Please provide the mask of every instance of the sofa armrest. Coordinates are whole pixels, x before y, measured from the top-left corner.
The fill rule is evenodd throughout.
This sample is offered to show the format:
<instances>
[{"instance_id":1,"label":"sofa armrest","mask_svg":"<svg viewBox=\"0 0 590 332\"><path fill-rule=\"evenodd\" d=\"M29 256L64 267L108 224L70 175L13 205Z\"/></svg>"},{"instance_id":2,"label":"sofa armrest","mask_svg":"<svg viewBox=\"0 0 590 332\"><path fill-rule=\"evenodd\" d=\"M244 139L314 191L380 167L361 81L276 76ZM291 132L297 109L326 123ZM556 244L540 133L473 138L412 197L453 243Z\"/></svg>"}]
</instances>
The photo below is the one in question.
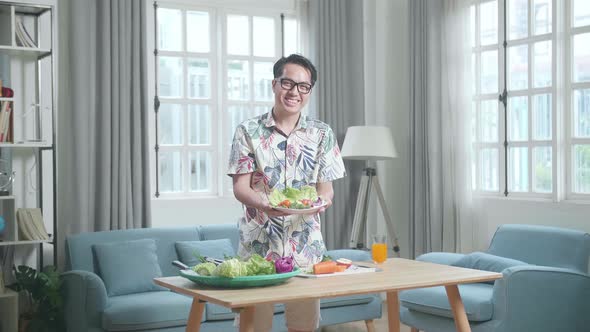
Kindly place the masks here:
<instances>
[{"instance_id":1,"label":"sofa armrest","mask_svg":"<svg viewBox=\"0 0 590 332\"><path fill-rule=\"evenodd\" d=\"M503 270L503 279L496 280L494 287L494 317L502 320L504 325L502 331L579 331L586 330L590 324L590 315L586 312L590 305L590 276L570 269L530 265L511 267Z\"/></svg>"},{"instance_id":2,"label":"sofa armrest","mask_svg":"<svg viewBox=\"0 0 590 332\"><path fill-rule=\"evenodd\" d=\"M92 328L101 326L101 314L107 305L108 299L105 286L101 278L94 273L81 270L73 270L61 274L62 284L62 294L64 301L64 309L67 315L65 315L67 331L86 331Z\"/></svg>"},{"instance_id":3,"label":"sofa armrest","mask_svg":"<svg viewBox=\"0 0 590 332\"><path fill-rule=\"evenodd\" d=\"M353 261L371 261L371 257L370 252L364 250L354 249L338 249L334 250L328 250L325 254L330 256L335 260L341 258L345 258L349 259Z\"/></svg>"},{"instance_id":4,"label":"sofa armrest","mask_svg":"<svg viewBox=\"0 0 590 332\"><path fill-rule=\"evenodd\" d=\"M416 258L417 261L421 261L434 263L448 265L452 265L460 259L466 255L457 253L440 252L432 252L421 255Z\"/></svg>"}]
</instances>

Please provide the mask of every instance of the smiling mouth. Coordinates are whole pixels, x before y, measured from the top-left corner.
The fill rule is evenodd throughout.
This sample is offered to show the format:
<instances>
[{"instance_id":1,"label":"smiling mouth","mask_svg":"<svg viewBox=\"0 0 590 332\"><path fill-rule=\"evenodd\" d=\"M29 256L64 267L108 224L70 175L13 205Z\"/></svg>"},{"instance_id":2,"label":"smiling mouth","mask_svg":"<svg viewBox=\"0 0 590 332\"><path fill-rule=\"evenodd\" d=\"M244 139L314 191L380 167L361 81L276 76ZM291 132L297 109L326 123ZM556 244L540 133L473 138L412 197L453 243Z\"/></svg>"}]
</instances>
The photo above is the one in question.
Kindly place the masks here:
<instances>
[{"instance_id":1,"label":"smiling mouth","mask_svg":"<svg viewBox=\"0 0 590 332\"><path fill-rule=\"evenodd\" d=\"M299 104L300 100L291 98L284 98L285 104L288 106L295 106Z\"/></svg>"}]
</instances>

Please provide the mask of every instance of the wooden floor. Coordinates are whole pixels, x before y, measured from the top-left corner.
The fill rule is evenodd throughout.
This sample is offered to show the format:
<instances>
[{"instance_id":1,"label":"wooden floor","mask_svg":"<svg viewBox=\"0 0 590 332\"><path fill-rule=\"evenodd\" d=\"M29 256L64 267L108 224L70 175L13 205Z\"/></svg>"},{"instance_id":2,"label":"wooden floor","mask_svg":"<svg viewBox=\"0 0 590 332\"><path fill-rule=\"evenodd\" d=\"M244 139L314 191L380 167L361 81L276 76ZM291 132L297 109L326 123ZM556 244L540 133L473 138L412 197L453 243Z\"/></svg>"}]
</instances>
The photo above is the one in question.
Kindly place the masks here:
<instances>
[{"instance_id":1,"label":"wooden floor","mask_svg":"<svg viewBox=\"0 0 590 332\"><path fill-rule=\"evenodd\" d=\"M333 325L321 328L319 331L322 332L366 332L367 330L364 321L357 322L353 322L344 324ZM387 316L387 311L386 302L383 305L383 315L381 319L374 320L375 328L376 332L385 332L388 330L387 323L388 325ZM402 324L400 332L410 332L410 328Z\"/></svg>"}]
</instances>

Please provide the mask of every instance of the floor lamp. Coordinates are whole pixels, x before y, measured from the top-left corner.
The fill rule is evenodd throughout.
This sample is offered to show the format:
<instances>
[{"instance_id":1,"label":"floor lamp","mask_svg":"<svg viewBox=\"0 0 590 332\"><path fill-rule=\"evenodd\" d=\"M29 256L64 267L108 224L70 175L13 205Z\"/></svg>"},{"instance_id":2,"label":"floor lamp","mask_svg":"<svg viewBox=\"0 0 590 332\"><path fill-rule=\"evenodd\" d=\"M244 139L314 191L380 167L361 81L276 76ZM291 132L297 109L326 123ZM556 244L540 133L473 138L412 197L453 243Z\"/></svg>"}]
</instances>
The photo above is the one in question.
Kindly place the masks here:
<instances>
[{"instance_id":1,"label":"floor lamp","mask_svg":"<svg viewBox=\"0 0 590 332\"><path fill-rule=\"evenodd\" d=\"M344 159L359 160L365 160L367 164L371 161L384 160L388 160L397 157L394 141L389 127L375 126L353 126L348 128L345 137L341 154ZM359 189L350 241L350 248L364 248L364 240L358 238L365 233L367 221L367 212L372 190L373 188L377 194L379 202L385 221L389 238L392 240L393 248L395 255L399 257L399 246L397 237L391 217L388 211L377 175L376 169L367 165L363 172Z\"/></svg>"}]
</instances>

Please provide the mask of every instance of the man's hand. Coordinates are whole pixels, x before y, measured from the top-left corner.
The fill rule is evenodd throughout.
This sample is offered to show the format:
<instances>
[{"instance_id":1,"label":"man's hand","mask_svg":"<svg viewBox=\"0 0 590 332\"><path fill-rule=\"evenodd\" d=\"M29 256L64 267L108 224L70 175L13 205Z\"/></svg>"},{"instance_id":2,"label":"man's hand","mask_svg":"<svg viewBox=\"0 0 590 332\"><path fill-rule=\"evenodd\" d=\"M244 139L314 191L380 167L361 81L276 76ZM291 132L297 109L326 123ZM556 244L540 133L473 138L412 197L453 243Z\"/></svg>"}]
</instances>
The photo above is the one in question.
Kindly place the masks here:
<instances>
[{"instance_id":1,"label":"man's hand","mask_svg":"<svg viewBox=\"0 0 590 332\"><path fill-rule=\"evenodd\" d=\"M322 201L326 202L326 205L319 210L318 213L322 213L323 212L332 205L332 200L334 196L333 188L331 182L325 182L321 183L317 183L316 187L317 189L318 195L322 200Z\"/></svg>"},{"instance_id":2,"label":"man's hand","mask_svg":"<svg viewBox=\"0 0 590 332\"><path fill-rule=\"evenodd\" d=\"M328 198L322 197L324 196L319 196L323 202L327 203L317 211L319 212L317 213L321 213L323 212L332 205L332 200Z\"/></svg>"}]
</instances>

